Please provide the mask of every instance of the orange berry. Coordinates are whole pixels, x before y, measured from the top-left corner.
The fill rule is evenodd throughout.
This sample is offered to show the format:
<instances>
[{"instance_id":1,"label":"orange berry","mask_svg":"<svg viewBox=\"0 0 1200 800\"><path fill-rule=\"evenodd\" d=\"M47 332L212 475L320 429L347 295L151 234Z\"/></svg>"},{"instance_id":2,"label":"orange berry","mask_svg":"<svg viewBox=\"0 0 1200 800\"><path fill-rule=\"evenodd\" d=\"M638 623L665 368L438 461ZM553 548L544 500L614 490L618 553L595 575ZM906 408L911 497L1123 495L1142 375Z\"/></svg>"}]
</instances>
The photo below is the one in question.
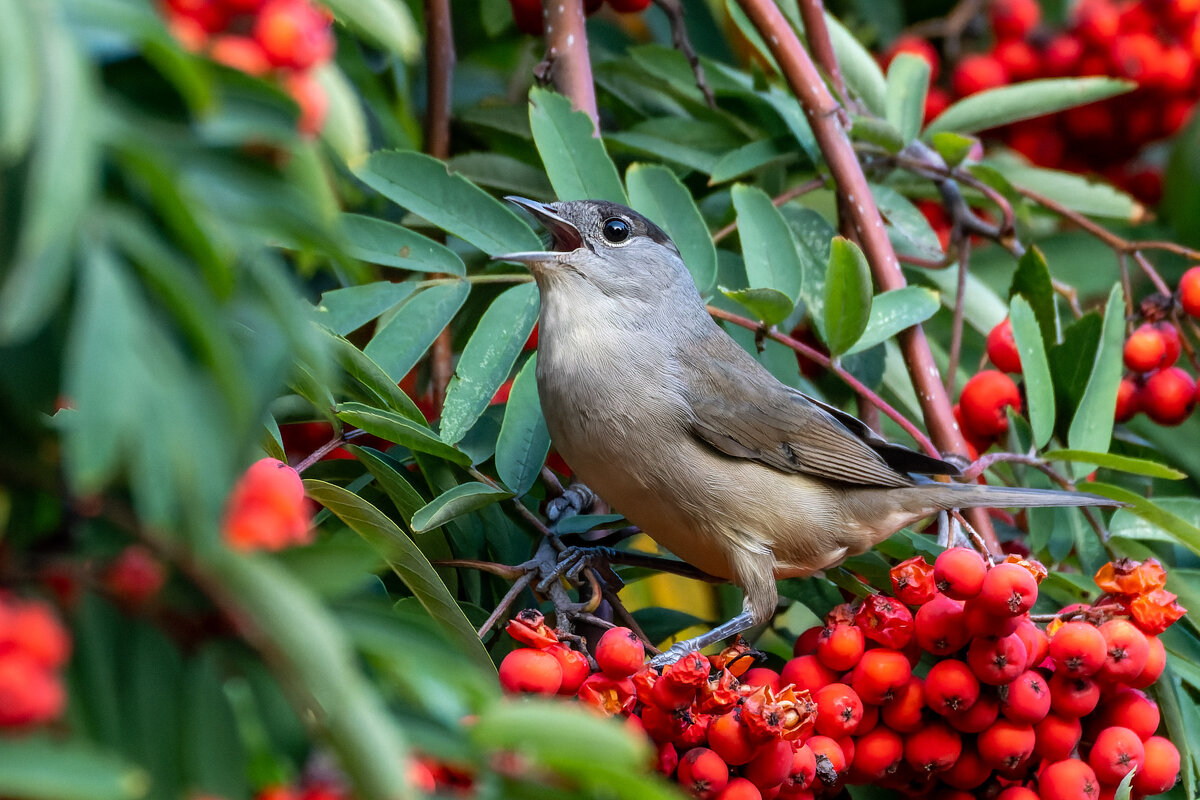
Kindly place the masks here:
<instances>
[{"instance_id":1,"label":"orange berry","mask_svg":"<svg viewBox=\"0 0 1200 800\"><path fill-rule=\"evenodd\" d=\"M1088 762L1101 782L1108 784L1118 784L1128 772L1142 767L1145 757L1143 743L1134 731L1121 727L1109 727L1104 729L1097 735L1088 757Z\"/></svg>"},{"instance_id":2,"label":"orange berry","mask_svg":"<svg viewBox=\"0 0 1200 800\"><path fill-rule=\"evenodd\" d=\"M1180 305L1187 314L1194 317L1200 317L1200 266L1189 268L1180 279L1177 295Z\"/></svg>"},{"instance_id":3,"label":"orange berry","mask_svg":"<svg viewBox=\"0 0 1200 800\"><path fill-rule=\"evenodd\" d=\"M907 684L911 677L911 666L907 658L902 652L883 648L866 651L851 674L850 684L864 703L881 704L893 697L896 692Z\"/></svg>"},{"instance_id":4,"label":"orange berry","mask_svg":"<svg viewBox=\"0 0 1200 800\"><path fill-rule=\"evenodd\" d=\"M962 736L943 722L935 721L908 736L904 746L904 756L907 763L920 773L931 774L948 770L962 753Z\"/></svg>"},{"instance_id":5,"label":"orange berry","mask_svg":"<svg viewBox=\"0 0 1200 800\"><path fill-rule=\"evenodd\" d=\"M983 582L978 599L981 606L987 611L999 617L1015 617L1028 611L1036 601L1038 592L1036 578L1027 570L1018 564L1006 562L997 565L989 570Z\"/></svg>"},{"instance_id":6,"label":"orange berry","mask_svg":"<svg viewBox=\"0 0 1200 800\"><path fill-rule=\"evenodd\" d=\"M537 694L556 694L562 685L563 671L558 659L553 655L545 651L528 648L519 648L511 652L503 659L499 668L499 680L502 688L513 693L525 692Z\"/></svg>"},{"instance_id":7,"label":"orange berry","mask_svg":"<svg viewBox=\"0 0 1200 800\"><path fill-rule=\"evenodd\" d=\"M1079 719L1050 713L1034 726L1036 741L1034 751L1038 757L1051 761L1063 760L1071 756L1082 735L1082 726Z\"/></svg>"},{"instance_id":8,"label":"orange berry","mask_svg":"<svg viewBox=\"0 0 1200 800\"><path fill-rule=\"evenodd\" d=\"M1032 755L1036 742L1036 735L1031 724L1004 719L998 719L988 728L979 734L978 747L982 760L997 770L1011 770L1025 763Z\"/></svg>"},{"instance_id":9,"label":"orange berry","mask_svg":"<svg viewBox=\"0 0 1200 800\"><path fill-rule=\"evenodd\" d=\"M1134 776L1132 783L1133 792L1138 795L1155 795L1169 791L1176 783L1180 769L1180 756L1176 746L1163 737L1153 736L1144 742L1144 758L1142 767Z\"/></svg>"},{"instance_id":10,"label":"orange berry","mask_svg":"<svg viewBox=\"0 0 1200 800\"><path fill-rule=\"evenodd\" d=\"M1102 624L1098 629L1106 643L1107 657L1099 672L1101 676L1119 682L1135 679L1145 667L1149 652L1149 647L1145 635L1133 623L1123 619L1113 619Z\"/></svg>"},{"instance_id":11,"label":"orange berry","mask_svg":"<svg viewBox=\"0 0 1200 800\"><path fill-rule=\"evenodd\" d=\"M214 61L252 76L263 76L272 70L272 63L257 40L252 37L226 34L213 37L209 47L209 55Z\"/></svg>"},{"instance_id":12,"label":"orange berry","mask_svg":"<svg viewBox=\"0 0 1200 800\"><path fill-rule=\"evenodd\" d=\"M315 136L320 132L328 112L328 97L323 88L311 72L290 73L284 80L284 88L300 108L300 115L297 125L297 130L307 136Z\"/></svg>"},{"instance_id":13,"label":"orange berry","mask_svg":"<svg viewBox=\"0 0 1200 800\"><path fill-rule=\"evenodd\" d=\"M840 672L853 668L862 657L865 649L865 640L863 632L857 625L839 623L825 628L819 637L816 648L816 655L820 662L830 669Z\"/></svg>"},{"instance_id":14,"label":"orange berry","mask_svg":"<svg viewBox=\"0 0 1200 800\"><path fill-rule=\"evenodd\" d=\"M934 577L936 588L951 599L966 600L978 595L987 575L987 565L980 553L972 549L963 547L955 547L946 550L939 554L934 563Z\"/></svg>"},{"instance_id":15,"label":"orange berry","mask_svg":"<svg viewBox=\"0 0 1200 800\"><path fill-rule=\"evenodd\" d=\"M1126 367L1135 372L1149 372L1164 366L1167 353L1167 346L1162 334L1155 325L1147 323L1138 327L1125 342L1123 356Z\"/></svg>"},{"instance_id":16,"label":"orange berry","mask_svg":"<svg viewBox=\"0 0 1200 800\"><path fill-rule=\"evenodd\" d=\"M978 437L994 437L1007 431L1008 422L1005 410L1008 406L1019 410L1021 406L1020 394L1015 383L1006 374L993 370L984 370L971 377L964 386L959 400L964 421L968 429Z\"/></svg>"},{"instance_id":17,"label":"orange berry","mask_svg":"<svg viewBox=\"0 0 1200 800\"><path fill-rule=\"evenodd\" d=\"M1187 372L1178 367L1171 367L1157 371L1147 378L1140 393L1143 409L1150 418L1162 425L1177 425L1187 419L1196 403L1196 383Z\"/></svg>"},{"instance_id":18,"label":"orange berry","mask_svg":"<svg viewBox=\"0 0 1200 800\"><path fill-rule=\"evenodd\" d=\"M618 680L630 676L641 669L645 660L645 648L640 638L627 627L615 627L606 631L595 646L593 655L600 670L610 677Z\"/></svg>"},{"instance_id":19,"label":"orange berry","mask_svg":"<svg viewBox=\"0 0 1200 800\"><path fill-rule=\"evenodd\" d=\"M1055 662L1056 670L1069 677L1087 677L1098 671L1104 663L1107 656L1107 649L1105 639L1098 629L1089 623L1080 621L1072 621L1066 623L1056 631L1050 641L1049 656Z\"/></svg>"},{"instance_id":20,"label":"orange berry","mask_svg":"<svg viewBox=\"0 0 1200 800\"><path fill-rule=\"evenodd\" d=\"M677 770L677 782L694 797L703 799L714 798L725 788L729 781L729 769L725 762L713 751L707 748L699 747L690 750L681 757Z\"/></svg>"}]
</instances>

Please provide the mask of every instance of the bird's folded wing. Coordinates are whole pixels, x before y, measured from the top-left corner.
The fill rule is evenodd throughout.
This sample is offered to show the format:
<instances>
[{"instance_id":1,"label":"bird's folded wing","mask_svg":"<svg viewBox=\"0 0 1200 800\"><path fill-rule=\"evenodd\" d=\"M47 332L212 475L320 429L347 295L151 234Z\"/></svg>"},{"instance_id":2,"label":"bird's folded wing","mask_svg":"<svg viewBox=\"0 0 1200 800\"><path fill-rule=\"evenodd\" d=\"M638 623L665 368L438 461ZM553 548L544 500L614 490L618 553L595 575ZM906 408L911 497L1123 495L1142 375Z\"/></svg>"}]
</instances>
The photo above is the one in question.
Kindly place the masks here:
<instances>
[{"instance_id":1,"label":"bird's folded wing","mask_svg":"<svg viewBox=\"0 0 1200 800\"><path fill-rule=\"evenodd\" d=\"M708 347L703 358L689 358L683 368L692 373L686 382L694 435L728 456L755 460L782 471L805 473L844 483L888 487L911 486L915 482L907 473L955 474L957 470L950 464L884 441L860 421L837 410L828 410L816 401L776 381L759 363L739 348L736 353L721 347Z\"/></svg>"}]
</instances>

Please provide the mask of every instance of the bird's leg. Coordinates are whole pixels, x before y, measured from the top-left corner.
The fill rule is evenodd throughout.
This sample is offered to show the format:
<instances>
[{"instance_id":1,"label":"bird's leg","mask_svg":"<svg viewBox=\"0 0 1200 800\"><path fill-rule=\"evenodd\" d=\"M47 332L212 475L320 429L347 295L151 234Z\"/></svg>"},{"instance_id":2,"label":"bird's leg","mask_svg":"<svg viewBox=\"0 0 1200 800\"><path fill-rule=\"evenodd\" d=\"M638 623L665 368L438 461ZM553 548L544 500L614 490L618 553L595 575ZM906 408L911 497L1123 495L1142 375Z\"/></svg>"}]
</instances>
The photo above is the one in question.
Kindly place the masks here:
<instances>
[{"instance_id":1,"label":"bird's leg","mask_svg":"<svg viewBox=\"0 0 1200 800\"><path fill-rule=\"evenodd\" d=\"M768 620L775 609L778 601L778 592L774 577L774 558L769 552L762 553L739 550L730 554L730 561L734 582L744 589L743 611L726 622L699 636L677 643L650 661L651 667L660 667L673 663L688 653L700 650L714 643L736 635Z\"/></svg>"},{"instance_id":2,"label":"bird's leg","mask_svg":"<svg viewBox=\"0 0 1200 800\"><path fill-rule=\"evenodd\" d=\"M598 500L597 495L583 483L576 482L571 484L557 497L550 501L547 505L545 513L547 518L553 525L566 518L584 513L590 509Z\"/></svg>"}]
</instances>

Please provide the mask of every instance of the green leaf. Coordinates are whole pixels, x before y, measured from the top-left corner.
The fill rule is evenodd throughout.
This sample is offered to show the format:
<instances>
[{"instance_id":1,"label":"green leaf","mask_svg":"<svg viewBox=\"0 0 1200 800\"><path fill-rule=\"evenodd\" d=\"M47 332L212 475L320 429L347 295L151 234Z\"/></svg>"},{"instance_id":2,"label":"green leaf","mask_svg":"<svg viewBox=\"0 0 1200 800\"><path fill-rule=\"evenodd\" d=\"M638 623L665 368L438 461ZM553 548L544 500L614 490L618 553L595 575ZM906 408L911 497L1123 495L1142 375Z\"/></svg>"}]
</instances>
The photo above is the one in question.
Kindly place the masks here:
<instances>
[{"instance_id":1,"label":"green leaf","mask_svg":"<svg viewBox=\"0 0 1200 800\"><path fill-rule=\"evenodd\" d=\"M745 307L753 317L765 323L768 327L778 324L790 316L795 307L795 301L775 289L763 288L730 290L719 286L719 291L725 296Z\"/></svg>"},{"instance_id":2,"label":"green leaf","mask_svg":"<svg viewBox=\"0 0 1200 800\"><path fill-rule=\"evenodd\" d=\"M874 114L882 116L886 113L888 85L876 59L832 14L826 13L825 20L831 42L847 86L861 98L865 106Z\"/></svg>"},{"instance_id":3,"label":"green leaf","mask_svg":"<svg viewBox=\"0 0 1200 800\"><path fill-rule=\"evenodd\" d=\"M766 288L775 289L794 301L798 299L803 278L803 266L786 222L767 194L760 189L743 184L735 184L732 190L733 203L737 214L739 237L741 242L747 276L751 288Z\"/></svg>"},{"instance_id":4,"label":"green leaf","mask_svg":"<svg viewBox=\"0 0 1200 800\"><path fill-rule=\"evenodd\" d=\"M422 34L407 4L398 0L327 0L326 4L339 20L355 30L359 34L372 41L409 63L417 62L422 50Z\"/></svg>"},{"instance_id":5,"label":"green leaf","mask_svg":"<svg viewBox=\"0 0 1200 800\"><path fill-rule=\"evenodd\" d=\"M399 308L380 325L364 350L395 382L399 382L420 360L441 332L451 321L465 302L470 292L470 284L465 281L431 286L407 298Z\"/></svg>"},{"instance_id":6,"label":"green leaf","mask_svg":"<svg viewBox=\"0 0 1200 800\"><path fill-rule=\"evenodd\" d=\"M318 320L327 327L339 335L344 336L354 331L410 296L416 289L416 282L395 283L388 281L378 281L372 283L332 290L323 293L317 306Z\"/></svg>"},{"instance_id":7,"label":"green leaf","mask_svg":"<svg viewBox=\"0 0 1200 800\"><path fill-rule=\"evenodd\" d=\"M868 263L858 246L846 238L838 236L833 238L826 276L824 305L826 343L834 357L843 354L857 341L866 328L870 315L872 303L871 277Z\"/></svg>"},{"instance_id":8,"label":"green leaf","mask_svg":"<svg viewBox=\"0 0 1200 800\"><path fill-rule=\"evenodd\" d=\"M535 143L558 198L563 201L590 199L605 200L627 205L628 201L616 169L596 132L595 124L585 112L573 110L567 97L536 86L531 90L529 100L530 123Z\"/></svg>"},{"instance_id":9,"label":"green leaf","mask_svg":"<svg viewBox=\"0 0 1200 800\"><path fill-rule=\"evenodd\" d=\"M467 482L456 486L440 495L413 514L411 523L414 531L420 533L437 528L452 520L513 496L512 492L496 488L480 482Z\"/></svg>"},{"instance_id":10,"label":"green leaf","mask_svg":"<svg viewBox=\"0 0 1200 800\"><path fill-rule=\"evenodd\" d=\"M713 165L709 181L710 186L730 181L760 170L769 165L777 165L794 161L797 157L794 140L789 136L781 136L756 140L730 151ZM629 177L627 173L626 180L628 185Z\"/></svg>"},{"instance_id":11,"label":"green leaf","mask_svg":"<svg viewBox=\"0 0 1200 800\"><path fill-rule=\"evenodd\" d=\"M525 283L508 289L499 295L486 310L464 348L447 390L440 426L442 437L451 444L459 442L487 408L496 391L508 377L537 318L539 297L535 284Z\"/></svg>"},{"instance_id":12,"label":"green leaf","mask_svg":"<svg viewBox=\"0 0 1200 800\"><path fill-rule=\"evenodd\" d=\"M375 151L356 172L359 178L394 202L490 255L512 252L538 250L541 246L540 239L514 211L459 175L451 174L443 162L430 156L412 151Z\"/></svg>"},{"instance_id":13,"label":"green leaf","mask_svg":"<svg viewBox=\"0 0 1200 800\"><path fill-rule=\"evenodd\" d=\"M866 327L857 341L844 355L850 355L867 350L892 338L901 331L925 321L934 315L940 307L939 293L925 287L908 286L902 288L881 293L873 298Z\"/></svg>"},{"instance_id":14,"label":"green leaf","mask_svg":"<svg viewBox=\"0 0 1200 800\"><path fill-rule=\"evenodd\" d=\"M1043 342L1043 336L1033 309L1023 295L1015 295L1010 302L1010 315L1013 334L1020 356L1030 422L1032 429L1034 446L1040 449L1048 442L1053 433L1056 412L1054 388Z\"/></svg>"},{"instance_id":15,"label":"green leaf","mask_svg":"<svg viewBox=\"0 0 1200 800\"><path fill-rule=\"evenodd\" d=\"M390 377L379 366L357 347L342 337L330 333L329 337L332 343L333 356L342 369L358 383L376 397L380 403L418 423L425 424L425 418L412 399L397 386L398 380Z\"/></svg>"},{"instance_id":16,"label":"green leaf","mask_svg":"<svg viewBox=\"0 0 1200 800\"><path fill-rule=\"evenodd\" d=\"M186 785L224 797L239 797L248 794L246 774L246 756L234 715L224 689L224 677L219 666L217 648L206 647L184 663L183 693L180 724L183 773ZM312 548L294 548L286 552L298 554ZM322 573L328 575L331 571L326 565ZM360 581L364 573L358 572Z\"/></svg>"},{"instance_id":17,"label":"green leaf","mask_svg":"<svg viewBox=\"0 0 1200 800\"><path fill-rule=\"evenodd\" d=\"M1015 164L994 164L1000 173L1015 186L1032 190L1049 198L1074 211L1091 216L1126 221L1139 221L1145 214L1145 208L1132 197L1106 183L1099 182L1078 174Z\"/></svg>"},{"instance_id":18,"label":"green leaf","mask_svg":"<svg viewBox=\"0 0 1200 800\"><path fill-rule=\"evenodd\" d=\"M337 407L336 414L339 419L371 434L419 452L424 452L463 466L470 466L470 458L440 438L430 429L408 418L393 412L370 407L359 403L342 403Z\"/></svg>"},{"instance_id":19,"label":"green leaf","mask_svg":"<svg viewBox=\"0 0 1200 800\"><path fill-rule=\"evenodd\" d=\"M626 181L632 206L660 226L672 237L702 296L712 291L717 275L717 261L716 250L706 224L690 192L670 170L659 165L632 164L626 172Z\"/></svg>"},{"instance_id":20,"label":"green leaf","mask_svg":"<svg viewBox=\"0 0 1200 800\"><path fill-rule=\"evenodd\" d=\"M6 165L24 153L32 141L37 122L38 99L42 91L42 76L38 69L36 34L25 3L21 0L0 0L0 15L6 22L0 29L0 165Z\"/></svg>"},{"instance_id":21,"label":"green leaf","mask_svg":"<svg viewBox=\"0 0 1200 800\"><path fill-rule=\"evenodd\" d=\"M888 226L888 234L898 254L934 261L940 261L944 256L938 236L923 213L905 196L888 186L874 183L869 185L880 212Z\"/></svg>"},{"instance_id":22,"label":"green leaf","mask_svg":"<svg viewBox=\"0 0 1200 800\"><path fill-rule=\"evenodd\" d=\"M1104 452L1108 450L1113 430L1117 389L1121 377L1124 334L1124 296L1121 287L1118 283L1109 293L1099 345L1085 392L1072 419L1067 438L1070 449ZM1085 465L1077 465L1073 473L1077 478L1091 470Z\"/></svg>"},{"instance_id":23,"label":"green leaf","mask_svg":"<svg viewBox=\"0 0 1200 800\"><path fill-rule=\"evenodd\" d=\"M965 160L972 150L980 141L976 138L947 131L932 134L930 138L930 143L950 168L957 167Z\"/></svg>"},{"instance_id":24,"label":"green leaf","mask_svg":"<svg viewBox=\"0 0 1200 800\"><path fill-rule=\"evenodd\" d=\"M1028 302L1036 317L1043 341L1051 345L1059 341L1060 334L1055 306L1055 296L1052 279L1046 260L1040 249L1035 246L1031 246L1020 258L1012 279L1009 296L1020 295Z\"/></svg>"},{"instance_id":25,"label":"green leaf","mask_svg":"<svg viewBox=\"0 0 1200 800\"><path fill-rule=\"evenodd\" d=\"M1132 82L1103 77L1034 80L985 91L969 96L953 104L927 126L925 136L942 131L972 133L1090 103L1130 91L1136 86Z\"/></svg>"},{"instance_id":26,"label":"green leaf","mask_svg":"<svg viewBox=\"0 0 1200 800\"><path fill-rule=\"evenodd\" d=\"M485 674L494 673L495 667L474 629L431 565L414 543L395 523L367 501L344 488L312 479L304 481L306 494L327 508L377 549L442 630L453 646Z\"/></svg>"},{"instance_id":27,"label":"green leaf","mask_svg":"<svg viewBox=\"0 0 1200 800\"><path fill-rule=\"evenodd\" d=\"M536 354L525 363L517 375L510 391L500 432L496 445L495 463L500 480L517 496L525 495L536 481L549 450L550 438L540 404L536 379Z\"/></svg>"},{"instance_id":28,"label":"green leaf","mask_svg":"<svg viewBox=\"0 0 1200 800\"><path fill-rule=\"evenodd\" d=\"M597 528L611 527L613 523L623 521L624 517L619 514L589 515L578 514L561 519L553 526L554 531L561 535L566 535L587 532Z\"/></svg>"},{"instance_id":29,"label":"green leaf","mask_svg":"<svg viewBox=\"0 0 1200 800\"><path fill-rule=\"evenodd\" d=\"M1122 472L1169 480L1181 480L1187 477L1186 473L1158 463L1144 459L1107 453L1061 449L1044 452L1041 457L1047 460L1058 460L1083 463Z\"/></svg>"},{"instance_id":30,"label":"green leaf","mask_svg":"<svg viewBox=\"0 0 1200 800\"><path fill-rule=\"evenodd\" d=\"M800 296L808 313L815 322L822 339L825 335L824 282L831 249L831 241L838 231L817 211L788 204L781 210L793 239L795 250L800 260L802 275Z\"/></svg>"},{"instance_id":31,"label":"green leaf","mask_svg":"<svg viewBox=\"0 0 1200 800\"><path fill-rule=\"evenodd\" d=\"M1136 767L1127 772L1116 788L1114 793L1113 800L1131 800L1132 782L1138 770Z\"/></svg>"},{"instance_id":32,"label":"green leaf","mask_svg":"<svg viewBox=\"0 0 1200 800\"><path fill-rule=\"evenodd\" d=\"M1147 536L1145 531L1139 536L1132 535L1135 529L1126 522L1119 519L1125 513L1133 515L1168 533L1171 537L1196 553L1200 554L1200 527L1167 509L1163 505L1170 499L1165 499L1163 503L1157 503L1121 487L1092 481L1087 487L1089 491L1128 504L1128 508L1120 510L1114 515L1112 535L1127 535L1131 538L1158 538L1153 536ZM1195 509L1194 502L1188 506Z\"/></svg>"},{"instance_id":33,"label":"green leaf","mask_svg":"<svg viewBox=\"0 0 1200 800\"><path fill-rule=\"evenodd\" d=\"M132 800L145 794L148 787L148 775L109 754L99 752L85 742L59 741L40 736L26 738L8 736L0 741L0 793L15 800Z\"/></svg>"},{"instance_id":34,"label":"green leaf","mask_svg":"<svg viewBox=\"0 0 1200 800\"><path fill-rule=\"evenodd\" d=\"M327 96L328 109L320 131L321 138L340 156L343 162L352 167L358 165L366 158L369 147L369 137L362 104L358 94L348 78L333 62L317 66L313 71L318 83Z\"/></svg>"},{"instance_id":35,"label":"green leaf","mask_svg":"<svg viewBox=\"0 0 1200 800\"><path fill-rule=\"evenodd\" d=\"M852 115L850 134L854 140L873 144L892 154L898 153L905 146L905 140L901 132L887 121L873 116Z\"/></svg>"},{"instance_id":36,"label":"green leaf","mask_svg":"<svg viewBox=\"0 0 1200 800\"><path fill-rule=\"evenodd\" d=\"M905 143L911 142L920 132L924 117L925 103L930 77L930 67L927 61L911 53L899 53L889 65L886 81L886 119L900 134Z\"/></svg>"},{"instance_id":37,"label":"green leaf","mask_svg":"<svg viewBox=\"0 0 1200 800\"><path fill-rule=\"evenodd\" d=\"M506 194L516 194L533 199L553 200L553 189L543 169L504 154L493 152L470 152L453 157L449 163L452 170L461 174L477 184L495 189Z\"/></svg>"},{"instance_id":38,"label":"green leaf","mask_svg":"<svg viewBox=\"0 0 1200 800\"><path fill-rule=\"evenodd\" d=\"M461 258L447 247L409 229L381 219L357 214L346 213L340 216L341 230L347 241L346 253L363 261L370 263L423 272L438 272L461 276L465 274L465 267Z\"/></svg>"}]
</instances>

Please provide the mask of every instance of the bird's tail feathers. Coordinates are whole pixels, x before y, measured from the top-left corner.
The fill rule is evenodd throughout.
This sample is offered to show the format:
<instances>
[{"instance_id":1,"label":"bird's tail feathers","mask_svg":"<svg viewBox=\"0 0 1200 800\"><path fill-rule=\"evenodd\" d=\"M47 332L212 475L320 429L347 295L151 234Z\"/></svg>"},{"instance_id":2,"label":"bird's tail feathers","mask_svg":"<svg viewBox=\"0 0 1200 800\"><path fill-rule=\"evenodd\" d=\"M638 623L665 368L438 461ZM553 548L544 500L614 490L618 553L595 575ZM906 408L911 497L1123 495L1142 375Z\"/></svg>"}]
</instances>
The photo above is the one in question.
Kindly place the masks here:
<instances>
[{"instance_id":1,"label":"bird's tail feathers","mask_svg":"<svg viewBox=\"0 0 1200 800\"><path fill-rule=\"evenodd\" d=\"M1039 507L1122 506L1126 504L1098 495L1084 492L1012 487L1001 487L976 484L955 484L929 483L918 487L936 508L961 508L984 507L1006 508L1013 507Z\"/></svg>"}]
</instances>

